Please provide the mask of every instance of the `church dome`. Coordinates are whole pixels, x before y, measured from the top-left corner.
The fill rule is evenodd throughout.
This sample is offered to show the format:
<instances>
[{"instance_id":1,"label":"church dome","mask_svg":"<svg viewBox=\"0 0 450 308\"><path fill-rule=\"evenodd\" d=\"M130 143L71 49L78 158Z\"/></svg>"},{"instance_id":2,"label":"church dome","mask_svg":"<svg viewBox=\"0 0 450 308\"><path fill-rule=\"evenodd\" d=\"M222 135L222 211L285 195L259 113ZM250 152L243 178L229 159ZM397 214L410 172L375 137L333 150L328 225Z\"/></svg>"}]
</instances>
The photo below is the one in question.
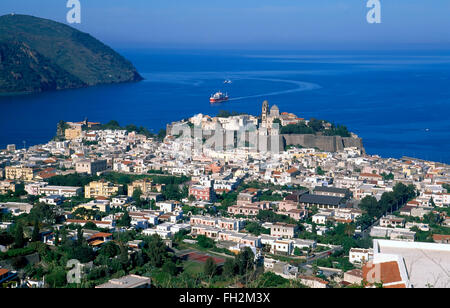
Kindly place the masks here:
<instances>
[{"instance_id":1,"label":"church dome","mask_svg":"<svg viewBox=\"0 0 450 308\"><path fill-rule=\"evenodd\" d=\"M275 116L278 117L279 115L279 109L277 105L273 105L270 110L270 114L271 116Z\"/></svg>"}]
</instances>

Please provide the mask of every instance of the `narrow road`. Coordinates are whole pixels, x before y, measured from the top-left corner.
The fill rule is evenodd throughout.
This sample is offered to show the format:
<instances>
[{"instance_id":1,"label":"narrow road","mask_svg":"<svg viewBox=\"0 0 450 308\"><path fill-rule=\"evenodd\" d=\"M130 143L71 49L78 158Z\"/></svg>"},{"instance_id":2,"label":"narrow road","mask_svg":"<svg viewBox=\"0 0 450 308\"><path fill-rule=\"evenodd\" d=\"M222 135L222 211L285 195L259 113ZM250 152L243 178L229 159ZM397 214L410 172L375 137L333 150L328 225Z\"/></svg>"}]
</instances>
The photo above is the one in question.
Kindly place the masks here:
<instances>
[{"instance_id":1,"label":"narrow road","mask_svg":"<svg viewBox=\"0 0 450 308\"><path fill-rule=\"evenodd\" d=\"M337 251L342 249L342 246L337 246L335 247L334 247L329 250L315 254L315 256L313 257L307 258L307 261L302 265L304 266L308 265L315 261L315 260L325 258Z\"/></svg>"}]
</instances>

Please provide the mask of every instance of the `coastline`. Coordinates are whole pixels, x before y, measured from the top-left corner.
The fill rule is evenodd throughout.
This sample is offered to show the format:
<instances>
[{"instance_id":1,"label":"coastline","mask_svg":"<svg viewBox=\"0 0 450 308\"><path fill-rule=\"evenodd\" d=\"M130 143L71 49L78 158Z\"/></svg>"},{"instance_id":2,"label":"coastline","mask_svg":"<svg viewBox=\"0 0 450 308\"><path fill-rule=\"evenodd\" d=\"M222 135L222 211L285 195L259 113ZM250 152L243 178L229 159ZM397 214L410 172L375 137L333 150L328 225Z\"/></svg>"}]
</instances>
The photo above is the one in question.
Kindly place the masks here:
<instances>
[{"instance_id":1,"label":"coastline","mask_svg":"<svg viewBox=\"0 0 450 308\"><path fill-rule=\"evenodd\" d=\"M0 125L0 148L12 143L21 144L24 139L29 145L44 143L54 135L54 122L87 117L103 122L115 119L124 124L133 123L156 131L173 121L191 116L197 112L214 115L222 109L253 114L257 113L262 99L261 94L272 92L292 91L295 87L289 81L313 83L322 87L316 90L281 94L268 97L269 101L304 118L321 118L345 124L363 139L367 153L398 158L407 155L429 160L450 163L448 119L440 117L446 110L444 100L450 95L444 86L445 79L431 80L423 74L411 78L416 70L447 76L446 63L437 67L434 63L439 63L439 58L427 59L430 64L422 65L422 57L408 57L409 61L417 64L405 66L398 61L402 53L394 58L382 57L380 61L398 63L367 67L360 63L370 63L370 59L360 55L355 63L342 63L342 55L318 56L286 63L274 62L274 59L241 57L237 53L219 56L200 52L194 55L187 55L181 51L173 52L147 50L140 53L124 54L146 78L145 82L119 84L23 95L12 97L0 96L0 105L6 114L14 114L21 109L21 117L6 117ZM223 81L225 77L235 81L227 87L231 101L213 107L206 101L211 93L224 88ZM400 117L406 107L408 105L408 117ZM255 96L259 96L233 101L236 97ZM396 80L391 80L391 70L396 72ZM33 115L43 113L45 121ZM278 79L278 83L259 79ZM400 95L395 94L400 90L408 94ZM350 59L351 53L343 59ZM427 133L424 128L431 128Z\"/></svg>"}]
</instances>

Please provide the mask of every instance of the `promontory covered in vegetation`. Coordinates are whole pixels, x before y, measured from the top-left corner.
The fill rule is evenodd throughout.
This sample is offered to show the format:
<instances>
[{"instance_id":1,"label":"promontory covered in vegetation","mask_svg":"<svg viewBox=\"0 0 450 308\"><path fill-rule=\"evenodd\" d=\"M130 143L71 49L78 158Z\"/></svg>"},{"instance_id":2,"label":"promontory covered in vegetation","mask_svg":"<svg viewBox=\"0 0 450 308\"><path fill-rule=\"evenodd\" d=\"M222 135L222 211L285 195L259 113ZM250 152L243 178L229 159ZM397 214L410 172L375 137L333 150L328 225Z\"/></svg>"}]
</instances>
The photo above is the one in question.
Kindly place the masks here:
<instances>
[{"instance_id":1,"label":"promontory covered in vegetation","mask_svg":"<svg viewBox=\"0 0 450 308\"><path fill-rule=\"evenodd\" d=\"M24 15L9 14L0 17L0 94L8 94L46 91L86 87L95 85L139 81L143 79L131 63L112 49L88 34L79 31L69 26L50 20Z\"/></svg>"}]
</instances>

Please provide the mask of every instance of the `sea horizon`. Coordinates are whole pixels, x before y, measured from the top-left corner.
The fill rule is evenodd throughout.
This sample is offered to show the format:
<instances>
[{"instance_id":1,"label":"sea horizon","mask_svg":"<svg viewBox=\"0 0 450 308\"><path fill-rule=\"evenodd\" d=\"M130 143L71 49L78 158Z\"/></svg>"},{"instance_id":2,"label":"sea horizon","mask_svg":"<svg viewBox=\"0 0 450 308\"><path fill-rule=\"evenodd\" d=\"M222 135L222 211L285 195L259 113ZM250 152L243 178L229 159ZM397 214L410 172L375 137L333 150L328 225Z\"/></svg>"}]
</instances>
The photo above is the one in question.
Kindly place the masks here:
<instances>
[{"instance_id":1,"label":"sea horizon","mask_svg":"<svg viewBox=\"0 0 450 308\"><path fill-rule=\"evenodd\" d=\"M450 163L450 145L446 144L450 137L450 119L445 117L450 99L450 51L407 51L395 50L373 51L316 51L272 50L214 51L197 50L118 48L119 52L134 64L145 80L138 83L133 83L97 86L88 88L12 96L0 96L0 102L4 115L18 114L12 117L4 117L0 125L0 149L14 143L21 149L24 140L26 146L46 143L55 135L57 121L80 121L86 118L104 123L115 119L122 125L133 124L146 127L156 133L168 123L202 113L214 116L221 110L242 112L256 115L260 115L262 100L268 100L270 105L277 105L281 112L291 112L302 118L317 118L344 125L363 139L364 146L368 154L397 158L405 156L446 163ZM217 105L210 105L208 100L211 94L219 90L229 92L230 101ZM231 85L222 84L225 79L233 80Z\"/></svg>"}]
</instances>

